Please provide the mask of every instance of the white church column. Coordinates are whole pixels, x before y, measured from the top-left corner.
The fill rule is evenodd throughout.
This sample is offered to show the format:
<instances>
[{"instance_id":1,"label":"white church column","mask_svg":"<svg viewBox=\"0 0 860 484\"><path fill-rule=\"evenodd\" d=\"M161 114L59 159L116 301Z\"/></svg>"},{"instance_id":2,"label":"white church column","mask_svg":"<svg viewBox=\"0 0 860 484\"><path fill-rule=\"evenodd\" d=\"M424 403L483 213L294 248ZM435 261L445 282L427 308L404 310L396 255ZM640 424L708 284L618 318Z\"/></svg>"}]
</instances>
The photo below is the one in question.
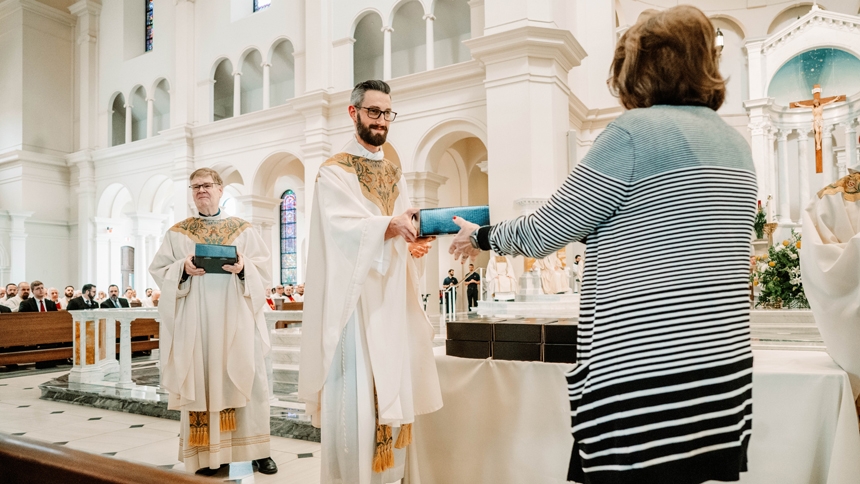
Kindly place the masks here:
<instances>
[{"instance_id":1,"label":"white church column","mask_svg":"<svg viewBox=\"0 0 860 484\"><path fill-rule=\"evenodd\" d=\"M293 100L291 105L305 117L305 127L304 131L305 141L301 146L303 155L302 160L305 168L304 177L304 198L306 206L310 206L314 198L315 183L319 168L331 155L331 145L329 138L328 116L331 99L327 92L318 91Z\"/></svg>"},{"instance_id":2,"label":"white church column","mask_svg":"<svg viewBox=\"0 0 860 484\"><path fill-rule=\"evenodd\" d=\"M242 73L238 71L233 73L234 79L234 92L233 115L235 117L240 116L241 112L241 77Z\"/></svg>"},{"instance_id":3,"label":"white church column","mask_svg":"<svg viewBox=\"0 0 860 484\"><path fill-rule=\"evenodd\" d=\"M10 282L28 281L26 269L26 247L27 233L25 223L28 218L32 216L34 212L28 211L10 211L6 211L10 218L11 224L9 235L10 241Z\"/></svg>"},{"instance_id":4,"label":"white church column","mask_svg":"<svg viewBox=\"0 0 860 484\"><path fill-rule=\"evenodd\" d=\"M764 40L758 40L745 43L745 49L747 53L747 60L749 77L748 81L749 93L749 98L755 103L765 97L764 87L767 81L764 66L762 51L764 44Z\"/></svg>"},{"instance_id":5,"label":"white church column","mask_svg":"<svg viewBox=\"0 0 860 484\"><path fill-rule=\"evenodd\" d=\"M790 200L789 185L788 166L787 137L791 130L780 129L777 134L778 142L777 156L778 160L779 205L778 206L778 221L781 223L791 223L790 210Z\"/></svg>"},{"instance_id":6,"label":"white church column","mask_svg":"<svg viewBox=\"0 0 860 484\"><path fill-rule=\"evenodd\" d=\"M354 74L354 67L353 63L355 38L349 37L345 37L332 42L335 71L333 73L334 79L333 83L336 90L344 90L353 88Z\"/></svg>"},{"instance_id":7,"label":"white church column","mask_svg":"<svg viewBox=\"0 0 860 484\"><path fill-rule=\"evenodd\" d=\"M305 37L302 50L294 53L295 64L296 96L319 90L326 90L331 87L331 67L332 63L331 52L332 33L331 35L332 1L304 0L305 24ZM300 48L297 42L296 48Z\"/></svg>"},{"instance_id":8,"label":"white church column","mask_svg":"<svg viewBox=\"0 0 860 484\"><path fill-rule=\"evenodd\" d=\"M268 109L270 106L270 72L271 64L267 62L262 62L263 74L263 109Z\"/></svg>"},{"instance_id":9,"label":"white church column","mask_svg":"<svg viewBox=\"0 0 860 484\"><path fill-rule=\"evenodd\" d=\"M80 151L69 156L69 163L77 168L78 185L76 189L77 195L77 239L78 261L77 272L74 267L70 267L72 279L77 281L76 288L79 284L90 283L94 280L95 258L93 252L94 226L92 222L96 209L96 187L94 177L94 165L88 151Z\"/></svg>"},{"instance_id":10,"label":"white church column","mask_svg":"<svg viewBox=\"0 0 860 484\"><path fill-rule=\"evenodd\" d=\"M857 126L853 121L849 120L846 125L845 130L846 167L856 167L858 159L857 148Z\"/></svg>"},{"instance_id":11,"label":"white church column","mask_svg":"<svg viewBox=\"0 0 860 484\"><path fill-rule=\"evenodd\" d=\"M811 180L809 178L810 164L815 162L809 158L809 142L808 131L805 129L798 130L799 135L798 140L798 157L800 206L801 214L810 200L810 184Z\"/></svg>"},{"instance_id":12,"label":"white church column","mask_svg":"<svg viewBox=\"0 0 860 484\"><path fill-rule=\"evenodd\" d=\"M77 89L78 128L79 134L75 150L81 150L95 147L98 139L98 45L99 17L102 6L101 2L93 0L80 0L72 5L69 10L77 19L76 26L77 48L75 54L75 58L77 65L75 71L77 78L75 85Z\"/></svg>"},{"instance_id":13,"label":"white church column","mask_svg":"<svg viewBox=\"0 0 860 484\"><path fill-rule=\"evenodd\" d=\"M146 134L146 138L151 138L153 135L153 129L154 121L153 117L154 111L154 98L149 96L146 100L147 104L147 111Z\"/></svg>"},{"instance_id":14,"label":"white church column","mask_svg":"<svg viewBox=\"0 0 860 484\"><path fill-rule=\"evenodd\" d=\"M778 187L776 169L777 171L777 166L775 149L775 140L776 128L771 127L768 131L767 136L767 169L766 173L768 178L768 186L770 187L768 195L772 197L772 203L775 204L774 207L773 213L777 213L778 209Z\"/></svg>"},{"instance_id":15,"label":"white church column","mask_svg":"<svg viewBox=\"0 0 860 484\"><path fill-rule=\"evenodd\" d=\"M484 0L470 0L467 2L470 7L471 39L473 39L484 35Z\"/></svg>"},{"instance_id":16,"label":"white church column","mask_svg":"<svg viewBox=\"0 0 860 484\"><path fill-rule=\"evenodd\" d=\"M196 64L195 49L195 0L175 0L174 19L174 37L175 61L174 65L175 81L171 83L170 109L170 127L177 127L195 123L195 95L196 83L195 68ZM206 107L207 109L213 104L209 103Z\"/></svg>"},{"instance_id":17,"label":"white church column","mask_svg":"<svg viewBox=\"0 0 860 484\"><path fill-rule=\"evenodd\" d=\"M417 208L431 208L438 207L439 202L438 195L438 189L446 182L447 178L431 172L410 172L404 173L409 189L412 205ZM437 281L437 275L441 272L440 263L440 253L443 252L437 241L425 257L425 273L424 280L419 283L419 293L424 294L431 294L427 306L428 311L435 313L438 308L438 304L433 296L439 290L441 281ZM450 257L442 260L451 261ZM444 252L447 256L447 249Z\"/></svg>"},{"instance_id":18,"label":"white church column","mask_svg":"<svg viewBox=\"0 0 860 484\"><path fill-rule=\"evenodd\" d=\"M174 148L174 160L171 175L174 187L173 194L173 200L174 220L179 222L197 212L192 210L193 205L189 185L189 176L194 170L194 157L192 133L189 125L184 125L178 127L165 130L161 132L161 136L170 142Z\"/></svg>"},{"instance_id":19,"label":"white church column","mask_svg":"<svg viewBox=\"0 0 860 484\"><path fill-rule=\"evenodd\" d=\"M251 224L263 239L264 243L268 245L272 256L274 269L276 261L279 261L280 249L277 245L272 246L274 241L272 232L272 228L278 221L277 214L277 210L281 203L280 199L256 195L246 195L236 197L236 201L242 205L243 218ZM273 272L272 279L279 279L278 273ZM266 287L272 287L271 281L266 281Z\"/></svg>"},{"instance_id":20,"label":"white church column","mask_svg":"<svg viewBox=\"0 0 860 484\"><path fill-rule=\"evenodd\" d=\"M95 234L95 253L99 255L94 260L95 267L93 280L80 282L80 284L89 283L93 283L100 288L106 288L110 281L110 271L111 231L113 227L113 219L109 218L95 217L93 218Z\"/></svg>"},{"instance_id":21,"label":"white church column","mask_svg":"<svg viewBox=\"0 0 860 484\"><path fill-rule=\"evenodd\" d=\"M382 27L383 37L383 80L387 81L391 79L391 60L392 56L391 47L391 35L393 31L393 28L389 26Z\"/></svg>"},{"instance_id":22,"label":"white church column","mask_svg":"<svg viewBox=\"0 0 860 484\"><path fill-rule=\"evenodd\" d=\"M425 40L426 48L426 70L429 71L434 69L435 54L434 53L434 25L435 17L431 14L427 14L423 17L426 22L426 29L425 27L426 34Z\"/></svg>"},{"instance_id":23,"label":"white church column","mask_svg":"<svg viewBox=\"0 0 860 484\"><path fill-rule=\"evenodd\" d=\"M821 188L837 180L835 171L832 134L833 126L826 125L822 127L823 181L819 184Z\"/></svg>"},{"instance_id":24,"label":"white church column","mask_svg":"<svg viewBox=\"0 0 860 484\"><path fill-rule=\"evenodd\" d=\"M484 85L486 89L487 115L488 158L493 160L493 170L488 173L491 214L494 222L517 216L518 211L511 201L522 198L547 197L554 192L567 176L567 133L570 128L568 74L587 54L569 30L535 26L536 22L543 21L544 7L549 8L551 2L541 0L533 12L536 17L520 18L521 12L506 8L502 3L488 3L487 18L493 18L497 25L488 27L484 36L465 41L473 57L484 64L486 75Z\"/></svg>"},{"instance_id":25,"label":"white church column","mask_svg":"<svg viewBox=\"0 0 860 484\"><path fill-rule=\"evenodd\" d=\"M751 152L758 179L758 199L765 203L768 195L772 193L770 179L768 175L770 168L768 150L768 135L771 125L769 114L770 108L773 102L771 98L749 100L744 103L750 118L749 128L751 136Z\"/></svg>"},{"instance_id":26,"label":"white church column","mask_svg":"<svg viewBox=\"0 0 860 484\"><path fill-rule=\"evenodd\" d=\"M132 109L133 107L130 102L124 105L126 109L125 122L125 144L131 143L133 139L132 134L132 122L133 118Z\"/></svg>"}]
</instances>

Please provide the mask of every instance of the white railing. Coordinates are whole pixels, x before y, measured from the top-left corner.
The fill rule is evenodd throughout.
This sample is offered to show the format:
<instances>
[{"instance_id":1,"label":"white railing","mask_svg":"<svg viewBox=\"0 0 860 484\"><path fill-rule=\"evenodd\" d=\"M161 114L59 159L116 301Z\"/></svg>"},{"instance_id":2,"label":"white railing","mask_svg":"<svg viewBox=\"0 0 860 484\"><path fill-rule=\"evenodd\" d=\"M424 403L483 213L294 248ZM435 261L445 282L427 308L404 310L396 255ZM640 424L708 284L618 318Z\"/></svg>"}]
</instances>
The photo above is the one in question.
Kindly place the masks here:
<instances>
[{"instance_id":1,"label":"white railing","mask_svg":"<svg viewBox=\"0 0 860 484\"><path fill-rule=\"evenodd\" d=\"M110 385L125 388L135 387L131 374L131 329L133 321L140 319L153 319L161 323L158 308L122 308L120 309L100 309L69 311L73 319L73 366L69 378L71 382L97 384L106 384L105 376L110 373L119 373L118 381ZM278 321L285 321L289 323L301 323L303 311L264 311L269 335ZM271 352L265 357L270 397L274 399L272 357ZM116 321L120 322L120 347L119 362L116 361Z\"/></svg>"}]
</instances>

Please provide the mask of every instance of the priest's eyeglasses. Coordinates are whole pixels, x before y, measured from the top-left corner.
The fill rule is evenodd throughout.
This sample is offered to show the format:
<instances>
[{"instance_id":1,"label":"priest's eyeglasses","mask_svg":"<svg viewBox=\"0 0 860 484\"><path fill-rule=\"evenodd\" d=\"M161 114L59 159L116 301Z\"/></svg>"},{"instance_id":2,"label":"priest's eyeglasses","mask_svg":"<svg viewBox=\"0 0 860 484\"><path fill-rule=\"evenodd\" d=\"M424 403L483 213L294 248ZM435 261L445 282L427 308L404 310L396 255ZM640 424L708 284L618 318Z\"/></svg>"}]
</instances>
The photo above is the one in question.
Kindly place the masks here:
<instances>
[{"instance_id":1,"label":"priest's eyeglasses","mask_svg":"<svg viewBox=\"0 0 860 484\"><path fill-rule=\"evenodd\" d=\"M196 192L202 189L206 191L208 191L213 188L213 186L217 185L221 185L217 183L204 183L206 184L190 185L189 188L193 191L191 192Z\"/></svg>"},{"instance_id":2,"label":"priest's eyeglasses","mask_svg":"<svg viewBox=\"0 0 860 484\"><path fill-rule=\"evenodd\" d=\"M390 110L382 111L378 109L374 108L358 107L358 109L365 109L367 112L369 118L374 119L379 119L382 114L385 120L391 122L395 120L397 113Z\"/></svg>"}]
</instances>

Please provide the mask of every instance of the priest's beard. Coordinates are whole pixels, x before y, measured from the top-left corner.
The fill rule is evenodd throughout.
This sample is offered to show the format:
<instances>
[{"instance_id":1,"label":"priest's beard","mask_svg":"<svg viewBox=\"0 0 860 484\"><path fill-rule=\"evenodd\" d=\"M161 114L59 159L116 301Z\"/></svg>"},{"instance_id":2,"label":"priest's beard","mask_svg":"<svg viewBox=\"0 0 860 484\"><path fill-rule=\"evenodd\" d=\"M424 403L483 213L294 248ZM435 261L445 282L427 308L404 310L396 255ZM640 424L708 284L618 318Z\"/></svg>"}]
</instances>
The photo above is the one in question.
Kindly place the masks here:
<instances>
[{"instance_id":1,"label":"priest's beard","mask_svg":"<svg viewBox=\"0 0 860 484\"><path fill-rule=\"evenodd\" d=\"M359 112L357 114L357 120L356 127L358 136L367 144L378 147L383 145L386 141L388 129L385 125L377 124L365 125ZM377 129L385 131L381 134L374 134L370 129ZM368 120L372 122L378 120Z\"/></svg>"}]
</instances>

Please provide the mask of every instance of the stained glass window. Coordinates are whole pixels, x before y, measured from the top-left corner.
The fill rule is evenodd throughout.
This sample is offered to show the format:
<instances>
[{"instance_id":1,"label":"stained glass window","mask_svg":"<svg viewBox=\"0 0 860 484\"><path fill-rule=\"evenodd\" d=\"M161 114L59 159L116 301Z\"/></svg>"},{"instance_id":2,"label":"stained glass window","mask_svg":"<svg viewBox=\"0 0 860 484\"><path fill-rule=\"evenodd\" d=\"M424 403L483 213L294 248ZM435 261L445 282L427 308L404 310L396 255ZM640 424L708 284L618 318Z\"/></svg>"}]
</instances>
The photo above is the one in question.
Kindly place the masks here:
<instances>
[{"instance_id":1,"label":"stained glass window","mask_svg":"<svg viewBox=\"0 0 860 484\"><path fill-rule=\"evenodd\" d=\"M282 195L281 199L280 218L280 243L281 265L281 284L285 284L295 285L297 281L296 226L296 194L291 190L286 190Z\"/></svg>"},{"instance_id":2,"label":"stained glass window","mask_svg":"<svg viewBox=\"0 0 860 484\"><path fill-rule=\"evenodd\" d=\"M153 20L154 0L145 0L145 51L148 52L153 49Z\"/></svg>"},{"instance_id":3,"label":"stained glass window","mask_svg":"<svg viewBox=\"0 0 860 484\"><path fill-rule=\"evenodd\" d=\"M270 6L271 2L271 0L254 0L254 4L253 11L256 12L264 9Z\"/></svg>"}]
</instances>

